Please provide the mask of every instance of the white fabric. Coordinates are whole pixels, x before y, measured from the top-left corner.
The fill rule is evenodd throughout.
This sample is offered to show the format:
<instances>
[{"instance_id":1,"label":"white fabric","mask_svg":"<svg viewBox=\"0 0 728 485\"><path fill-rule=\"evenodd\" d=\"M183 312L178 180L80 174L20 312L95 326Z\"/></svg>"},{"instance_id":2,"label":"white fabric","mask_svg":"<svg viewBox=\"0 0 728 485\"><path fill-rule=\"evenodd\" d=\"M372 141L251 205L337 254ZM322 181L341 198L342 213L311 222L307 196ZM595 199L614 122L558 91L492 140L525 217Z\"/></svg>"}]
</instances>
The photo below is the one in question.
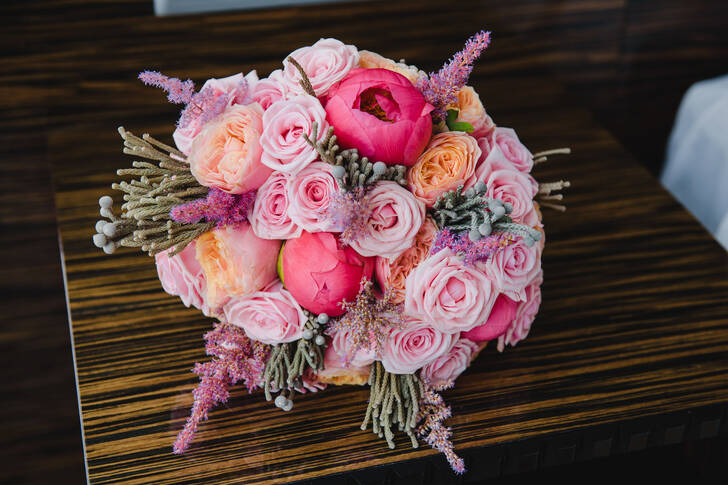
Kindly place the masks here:
<instances>
[{"instance_id":1,"label":"white fabric","mask_svg":"<svg viewBox=\"0 0 728 485\"><path fill-rule=\"evenodd\" d=\"M667 157L661 179L662 183L718 240L728 250L728 75L699 82L690 87L682 100L668 144Z\"/></svg>"}]
</instances>

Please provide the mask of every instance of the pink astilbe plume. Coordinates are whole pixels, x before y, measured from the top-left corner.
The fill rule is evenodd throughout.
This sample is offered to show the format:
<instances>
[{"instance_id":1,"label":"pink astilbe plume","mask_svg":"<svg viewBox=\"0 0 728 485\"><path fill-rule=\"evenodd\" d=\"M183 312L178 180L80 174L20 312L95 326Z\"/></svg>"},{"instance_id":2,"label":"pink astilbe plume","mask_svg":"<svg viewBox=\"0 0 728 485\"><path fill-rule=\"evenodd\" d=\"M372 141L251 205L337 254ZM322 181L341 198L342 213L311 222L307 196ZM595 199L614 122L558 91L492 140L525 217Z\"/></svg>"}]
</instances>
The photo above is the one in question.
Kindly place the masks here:
<instances>
[{"instance_id":1,"label":"pink astilbe plume","mask_svg":"<svg viewBox=\"0 0 728 485\"><path fill-rule=\"evenodd\" d=\"M223 112L232 102L239 104L245 104L248 99L248 82L243 78L240 84L233 90L229 92L223 92L215 89L209 86L204 88L199 92L192 95L187 105L181 114L178 124L178 128L184 128L193 122L200 126L213 119Z\"/></svg>"},{"instance_id":2,"label":"pink astilbe plume","mask_svg":"<svg viewBox=\"0 0 728 485\"><path fill-rule=\"evenodd\" d=\"M247 221L247 216L255 201L256 194L255 190L238 195L230 194L215 188L211 188L206 197L176 206L170 211L170 216L174 221L184 224L193 224L201 221L214 222L219 227L241 223Z\"/></svg>"},{"instance_id":3,"label":"pink astilbe plume","mask_svg":"<svg viewBox=\"0 0 728 485\"><path fill-rule=\"evenodd\" d=\"M178 435L173 447L174 453L181 454L189 447L201 421L208 420L208 412L217 405L228 401L230 395L229 388L242 380L249 391L255 390L260 382L269 351L268 346L248 338L242 329L226 323L218 323L213 330L204 335L207 354L215 357L210 362L195 364L193 372L200 377L200 382L193 392L194 400L190 416L182 430Z\"/></svg>"},{"instance_id":4,"label":"pink astilbe plume","mask_svg":"<svg viewBox=\"0 0 728 485\"><path fill-rule=\"evenodd\" d=\"M418 436L431 446L444 454L453 471L458 474L462 474L466 471L463 459L458 456L454 451L453 445L450 439L452 434L451 428L444 425L444 421L452 416L451 409L444 401L442 397L434 388L430 387L427 383L423 383L424 387L424 391L419 404L418 421L421 421L416 431Z\"/></svg>"},{"instance_id":5,"label":"pink astilbe plume","mask_svg":"<svg viewBox=\"0 0 728 485\"><path fill-rule=\"evenodd\" d=\"M366 233L366 229L372 209L368 195L363 187L358 187L350 191L338 191L331 195L330 202L325 215L330 224L331 230L335 232L340 232L339 238L343 245L348 246Z\"/></svg>"},{"instance_id":6,"label":"pink astilbe plume","mask_svg":"<svg viewBox=\"0 0 728 485\"><path fill-rule=\"evenodd\" d=\"M361 282L361 289L354 302L342 302L341 306L347 311L340 319L332 320L328 323L327 330L332 331L342 331L349 332L352 339L350 357L354 356L360 350L375 350L377 355L381 356L385 340L392 329L404 327L404 319L401 306L392 302L393 292L387 291L380 299L375 295L372 282L364 277Z\"/></svg>"},{"instance_id":7,"label":"pink astilbe plume","mask_svg":"<svg viewBox=\"0 0 728 485\"><path fill-rule=\"evenodd\" d=\"M499 250L515 242L517 238L513 235L508 233L496 233L482 238L477 241L473 241L469 238L467 233L458 234L451 231L446 227L437 233L435 240L429 253L434 254L448 247L454 253L463 258L463 262L467 265L472 265L479 261L485 261Z\"/></svg>"},{"instance_id":8,"label":"pink astilbe plume","mask_svg":"<svg viewBox=\"0 0 728 485\"><path fill-rule=\"evenodd\" d=\"M490 31L481 31L473 36L467 41L463 50L458 53L436 73L431 73L429 78L424 78L419 81L417 86L423 94L428 102L434 106L433 116L438 122L446 117L446 106L457 102L457 92L466 84L473 68L473 64L490 43Z\"/></svg>"},{"instance_id":9,"label":"pink astilbe plume","mask_svg":"<svg viewBox=\"0 0 728 485\"><path fill-rule=\"evenodd\" d=\"M177 78L171 78L156 71L143 71L137 76L144 84L160 88L168 92L167 98L171 102L177 104L188 104L193 97L195 87L194 82L190 80L183 81Z\"/></svg>"}]
</instances>

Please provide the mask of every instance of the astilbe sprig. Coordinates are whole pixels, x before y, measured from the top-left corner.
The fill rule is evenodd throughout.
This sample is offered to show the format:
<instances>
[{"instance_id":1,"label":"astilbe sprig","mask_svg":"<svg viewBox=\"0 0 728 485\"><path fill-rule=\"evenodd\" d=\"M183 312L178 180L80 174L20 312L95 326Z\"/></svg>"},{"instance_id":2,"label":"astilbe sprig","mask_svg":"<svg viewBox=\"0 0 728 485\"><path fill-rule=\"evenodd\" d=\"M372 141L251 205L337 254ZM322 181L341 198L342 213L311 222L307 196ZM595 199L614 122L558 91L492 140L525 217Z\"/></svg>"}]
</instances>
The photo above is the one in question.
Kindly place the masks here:
<instances>
[{"instance_id":1,"label":"astilbe sprig","mask_svg":"<svg viewBox=\"0 0 728 485\"><path fill-rule=\"evenodd\" d=\"M516 242L517 238L513 234L507 233L495 233L473 242L466 233L455 233L445 228L437 232L435 240L430 250L430 254L435 254L444 249L448 248L455 254L462 257L464 264L468 265L472 265L479 261L485 261L498 251L498 250Z\"/></svg>"},{"instance_id":2,"label":"astilbe sprig","mask_svg":"<svg viewBox=\"0 0 728 485\"><path fill-rule=\"evenodd\" d=\"M169 77L159 72L147 70L140 73L138 77L144 84L160 88L164 90L168 93L167 97L170 102L177 104L188 104L193 97L195 88L194 82L189 79L183 81L178 78Z\"/></svg>"},{"instance_id":3,"label":"astilbe sprig","mask_svg":"<svg viewBox=\"0 0 728 485\"><path fill-rule=\"evenodd\" d=\"M360 291L353 302L344 301L339 304L347 311L343 316L338 319L329 321L327 331L349 331L351 336L351 356L355 355L360 349L373 350L381 357L385 340L393 328L400 328L404 326L404 320L401 305L393 303L393 293L387 290L379 299L374 292L372 280L362 278Z\"/></svg>"},{"instance_id":4,"label":"astilbe sprig","mask_svg":"<svg viewBox=\"0 0 728 485\"><path fill-rule=\"evenodd\" d=\"M339 239L343 245L347 246L365 235L372 208L366 187L357 187L347 191L337 191L331 195L330 202L325 214L326 220L328 220L332 231L339 232Z\"/></svg>"},{"instance_id":5,"label":"astilbe sprig","mask_svg":"<svg viewBox=\"0 0 728 485\"><path fill-rule=\"evenodd\" d=\"M194 400L190 416L177 437L173 447L174 453L181 454L189 447L201 421L208 420L208 412L217 405L228 401L230 394L230 387L242 381L249 391L255 390L261 381L262 375L269 352L269 346L248 338L242 329L227 323L217 323L212 331L205 333L206 353L214 358L208 362L195 364L193 372L200 377L200 382L193 392Z\"/></svg>"},{"instance_id":6,"label":"astilbe sprig","mask_svg":"<svg viewBox=\"0 0 728 485\"><path fill-rule=\"evenodd\" d=\"M255 201L256 194L255 190L240 194L230 194L216 188L211 188L206 197L176 206L170 211L170 216L174 221L184 224L191 224L203 221L215 223L219 227L238 224L247 221L247 216Z\"/></svg>"},{"instance_id":7,"label":"astilbe sprig","mask_svg":"<svg viewBox=\"0 0 728 485\"><path fill-rule=\"evenodd\" d=\"M491 32L487 31L481 31L470 38L466 43L464 49L459 52L436 73L431 73L428 79L424 77L418 81L418 87L428 102L434 106L433 117L438 121L444 120L447 116L446 109L448 105L454 104L457 100L457 94L460 89L465 86L472 71L474 63L489 45Z\"/></svg>"},{"instance_id":8,"label":"astilbe sprig","mask_svg":"<svg viewBox=\"0 0 728 485\"><path fill-rule=\"evenodd\" d=\"M464 460L455 453L451 438L452 433L451 428L444 425L444 421L452 416L451 408L446 403L438 391L431 387L427 383L423 383L423 392L419 404L418 419L420 423L416 430L417 436L434 448L443 453L451 467L458 474L463 474L466 470Z\"/></svg>"}]
</instances>

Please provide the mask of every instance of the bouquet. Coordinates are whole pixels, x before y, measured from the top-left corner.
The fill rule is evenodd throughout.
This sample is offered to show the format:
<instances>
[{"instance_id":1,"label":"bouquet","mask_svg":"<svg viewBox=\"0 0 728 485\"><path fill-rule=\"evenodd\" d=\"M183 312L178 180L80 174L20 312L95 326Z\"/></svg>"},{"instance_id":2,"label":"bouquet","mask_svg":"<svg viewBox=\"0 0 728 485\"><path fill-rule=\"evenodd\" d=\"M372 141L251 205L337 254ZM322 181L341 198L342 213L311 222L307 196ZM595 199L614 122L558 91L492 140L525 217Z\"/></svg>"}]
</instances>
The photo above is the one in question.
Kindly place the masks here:
<instances>
[{"instance_id":1,"label":"bouquet","mask_svg":"<svg viewBox=\"0 0 728 485\"><path fill-rule=\"evenodd\" d=\"M441 451L457 473L465 470L450 441L451 431L443 422L452 414L439 392L450 387L489 341L501 351L526 338L540 305L544 235L540 207L565 208L557 203L567 182L538 183L530 174L534 165L568 148L532 154L521 142L513 129L497 126L486 111L477 92L466 83L475 61L490 43L490 32L478 32L439 72L428 74L415 67L328 38L294 51L265 79L255 72L208 80L198 92L193 83L146 70L138 76L144 83L166 89L169 101L185 105L173 134L175 147L119 128L126 153L139 159L117 174L128 179L111 186L124 194L120 212L114 210L112 197L102 196L94 243L108 254L123 246L140 248L154 257L163 289L217 321L204 338L210 361L194 365L199 379L191 414L173 446L175 454L184 452L212 408L228 400L230 387L241 382L251 391L261 388L266 398L284 411L291 410L296 393L316 392L331 385L369 385L370 399L363 407L363 430L370 427L392 447L396 429L408 435L415 448L421 440Z\"/></svg>"}]
</instances>

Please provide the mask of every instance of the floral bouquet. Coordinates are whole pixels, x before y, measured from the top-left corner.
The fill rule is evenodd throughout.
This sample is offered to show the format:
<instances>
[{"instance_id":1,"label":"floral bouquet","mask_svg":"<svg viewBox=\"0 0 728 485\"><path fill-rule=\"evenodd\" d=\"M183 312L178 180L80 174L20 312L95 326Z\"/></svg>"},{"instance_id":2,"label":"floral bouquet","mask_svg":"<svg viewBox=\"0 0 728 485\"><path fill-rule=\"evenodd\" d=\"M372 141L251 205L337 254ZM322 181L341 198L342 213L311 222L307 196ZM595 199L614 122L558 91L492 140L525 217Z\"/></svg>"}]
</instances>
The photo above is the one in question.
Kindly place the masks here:
<instances>
[{"instance_id":1,"label":"floral bouquet","mask_svg":"<svg viewBox=\"0 0 728 485\"><path fill-rule=\"evenodd\" d=\"M120 127L125 152L141 159L116 173L129 179L111 186L124 194L120 213L116 213L110 196L99 199L103 220L97 221L93 243L109 254L121 246L138 247L154 256L163 289L219 321L204 338L211 361L196 364L193 370L200 378L190 416L174 445L174 453L183 453L212 407L229 399L229 387L241 381L251 391L258 388L283 411L291 410L295 393L315 392L331 384L369 385L370 399L364 406L362 430L369 426L392 447L395 428L407 434L416 448L420 439L443 452L455 472L464 472L464 462L453 452L450 429L442 423L451 414L438 391L449 388L490 340L501 350L526 338L541 301L543 232L539 207L565 208L555 202L568 182L538 183L530 174L533 165L566 148L533 155L519 140L513 129L496 126L473 88L466 85L473 63L490 42L490 32L479 32L438 72L431 74L330 38L292 52L280 68L261 80L255 71L207 81L197 93L193 83L146 71L139 76L143 82L167 90L169 101L185 105L173 135L175 148L146 135L138 137Z\"/></svg>"}]
</instances>

